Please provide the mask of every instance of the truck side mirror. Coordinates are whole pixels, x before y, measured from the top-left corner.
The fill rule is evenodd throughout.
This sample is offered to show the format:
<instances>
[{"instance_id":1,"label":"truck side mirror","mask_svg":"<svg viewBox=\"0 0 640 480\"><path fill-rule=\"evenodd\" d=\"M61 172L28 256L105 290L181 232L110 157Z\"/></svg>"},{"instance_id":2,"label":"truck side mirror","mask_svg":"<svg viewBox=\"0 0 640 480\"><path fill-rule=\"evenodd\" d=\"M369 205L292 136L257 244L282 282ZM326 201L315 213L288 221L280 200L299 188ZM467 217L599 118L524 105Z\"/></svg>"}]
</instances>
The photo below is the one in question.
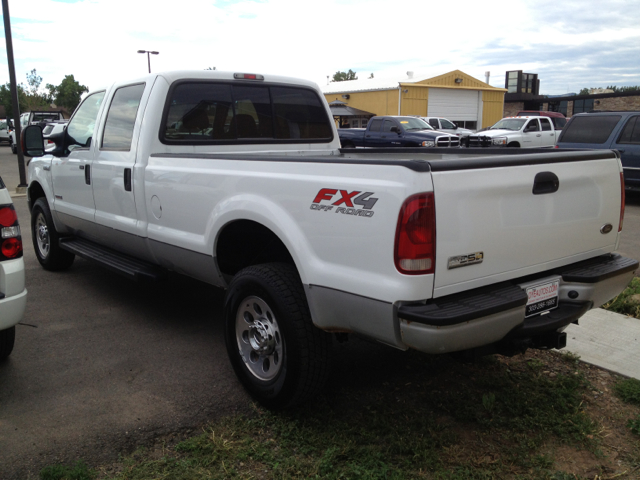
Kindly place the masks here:
<instances>
[{"instance_id":1,"label":"truck side mirror","mask_svg":"<svg viewBox=\"0 0 640 480\"><path fill-rule=\"evenodd\" d=\"M44 155L44 143L41 126L36 125L28 126L22 131L22 149L25 154L32 157L36 157Z\"/></svg>"}]
</instances>

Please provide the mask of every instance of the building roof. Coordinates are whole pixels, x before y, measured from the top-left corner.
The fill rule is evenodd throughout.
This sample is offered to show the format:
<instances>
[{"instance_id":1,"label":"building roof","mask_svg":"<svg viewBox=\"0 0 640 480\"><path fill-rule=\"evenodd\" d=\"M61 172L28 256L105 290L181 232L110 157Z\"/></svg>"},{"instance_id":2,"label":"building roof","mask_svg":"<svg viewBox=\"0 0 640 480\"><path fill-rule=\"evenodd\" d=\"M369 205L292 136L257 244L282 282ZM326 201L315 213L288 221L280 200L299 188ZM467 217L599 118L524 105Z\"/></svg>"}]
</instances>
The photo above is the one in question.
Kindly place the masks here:
<instances>
[{"instance_id":1,"label":"building roof","mask_svg":"<svg viewBox=\"0 0 640 480\"><path fill-rule=\"evenodd\" d=\"M506 92L506 89L491 86L459 70L455 70L435 77L420 75L416 75L408 71L406 75L392 78L370 78L338 82L332 82L327 85L321 87L323 94L346 93L397 89L401 86L416 84L422 87L452 88L449 82L453 83L453 77L462 79L462 83L454 88L499 91Z\"/></svg>"},{"instance_id":2,"label":"building roof","mask_svg":"<svg viewBox=\"0 0 640 480\"><path fill-rule=\"evenodd\" d=\"M342 104L343 105L335 105L335 101L330 104L330 109L332 116L375 116L375 114Z\"/></svg>"},{"instance_id":3,"label":"building roof","mask_svg":"<svg viewBox=\"0 0 640 480\"><path fill-rule=\"evenodd\" d=\"M405 82L421 82L431 77L427 76L411 76L405 75L401 77L383 78L370 78L337 82L332 82L327 85L321 87L322 92L325 94L362 91L389 90L398 88L400 83Z\"/></svg>"}]
</instances>

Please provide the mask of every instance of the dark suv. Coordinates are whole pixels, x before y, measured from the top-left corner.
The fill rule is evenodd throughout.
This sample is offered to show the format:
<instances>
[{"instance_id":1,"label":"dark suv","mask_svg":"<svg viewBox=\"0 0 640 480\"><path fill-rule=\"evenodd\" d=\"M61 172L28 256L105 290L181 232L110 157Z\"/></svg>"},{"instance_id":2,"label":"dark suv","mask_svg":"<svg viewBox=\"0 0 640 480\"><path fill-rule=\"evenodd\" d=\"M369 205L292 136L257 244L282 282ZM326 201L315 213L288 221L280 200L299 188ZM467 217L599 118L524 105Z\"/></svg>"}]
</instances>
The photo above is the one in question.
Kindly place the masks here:
<instances>
[{"instance_id":1,"label":"dark suv","mask_svg":"<svg viewBox=\"0 0 640 480\"><path fill-rule=\"evenodd\" d=\"M620 111L618 112L597 112L576 114L569 121L563 130L557 143L557 148L569 148L614 149L620 151L626 189L640 190L640 111Z\"/></svg>"}]
</instances>

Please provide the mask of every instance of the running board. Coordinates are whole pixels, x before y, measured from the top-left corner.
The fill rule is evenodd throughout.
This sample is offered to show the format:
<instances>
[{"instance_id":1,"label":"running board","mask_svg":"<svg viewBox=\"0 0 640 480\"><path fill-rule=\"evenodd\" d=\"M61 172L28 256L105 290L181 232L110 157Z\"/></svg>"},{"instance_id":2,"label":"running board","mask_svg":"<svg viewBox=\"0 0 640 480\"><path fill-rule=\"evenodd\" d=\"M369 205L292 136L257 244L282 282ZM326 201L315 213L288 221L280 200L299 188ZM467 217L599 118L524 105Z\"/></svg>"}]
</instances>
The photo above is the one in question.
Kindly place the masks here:
<instances>
[{"instance_id":1,"label":"running board","mask_svg":"<svg viewBox=\"0 0 640 480\"><path fill-rule=\"evenodd\" d=\"M102 246L80 238L74 237L66 237L59 240L60 247L65 250L85 259L95 262L108 269L134 280L149 280L156 281L165 276L165 272L160 267L138 260Z\"/></svg>"}]
</instances>

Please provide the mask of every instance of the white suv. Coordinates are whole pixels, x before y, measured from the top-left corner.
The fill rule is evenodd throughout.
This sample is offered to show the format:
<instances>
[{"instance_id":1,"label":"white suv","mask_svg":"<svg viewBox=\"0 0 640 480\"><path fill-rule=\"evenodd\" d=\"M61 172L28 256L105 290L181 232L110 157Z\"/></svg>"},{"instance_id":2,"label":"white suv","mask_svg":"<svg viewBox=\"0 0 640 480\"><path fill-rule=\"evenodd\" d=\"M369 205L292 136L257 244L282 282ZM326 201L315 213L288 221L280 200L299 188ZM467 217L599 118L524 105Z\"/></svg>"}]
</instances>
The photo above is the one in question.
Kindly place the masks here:
<instances>
[{"instance_id":1,"label":"white suv","mask_svg":"<svg viewBox=\"0 0 640 480\"><path fill-rule=\"evenodd\" d=\"M0 176L0 361L8 357L13 350L15 339L15 325L22 319L26 305L27 291L25 287L25 269L23 255L22 239L17 216L10 196Z\"/></svg>"}]
</instances>

